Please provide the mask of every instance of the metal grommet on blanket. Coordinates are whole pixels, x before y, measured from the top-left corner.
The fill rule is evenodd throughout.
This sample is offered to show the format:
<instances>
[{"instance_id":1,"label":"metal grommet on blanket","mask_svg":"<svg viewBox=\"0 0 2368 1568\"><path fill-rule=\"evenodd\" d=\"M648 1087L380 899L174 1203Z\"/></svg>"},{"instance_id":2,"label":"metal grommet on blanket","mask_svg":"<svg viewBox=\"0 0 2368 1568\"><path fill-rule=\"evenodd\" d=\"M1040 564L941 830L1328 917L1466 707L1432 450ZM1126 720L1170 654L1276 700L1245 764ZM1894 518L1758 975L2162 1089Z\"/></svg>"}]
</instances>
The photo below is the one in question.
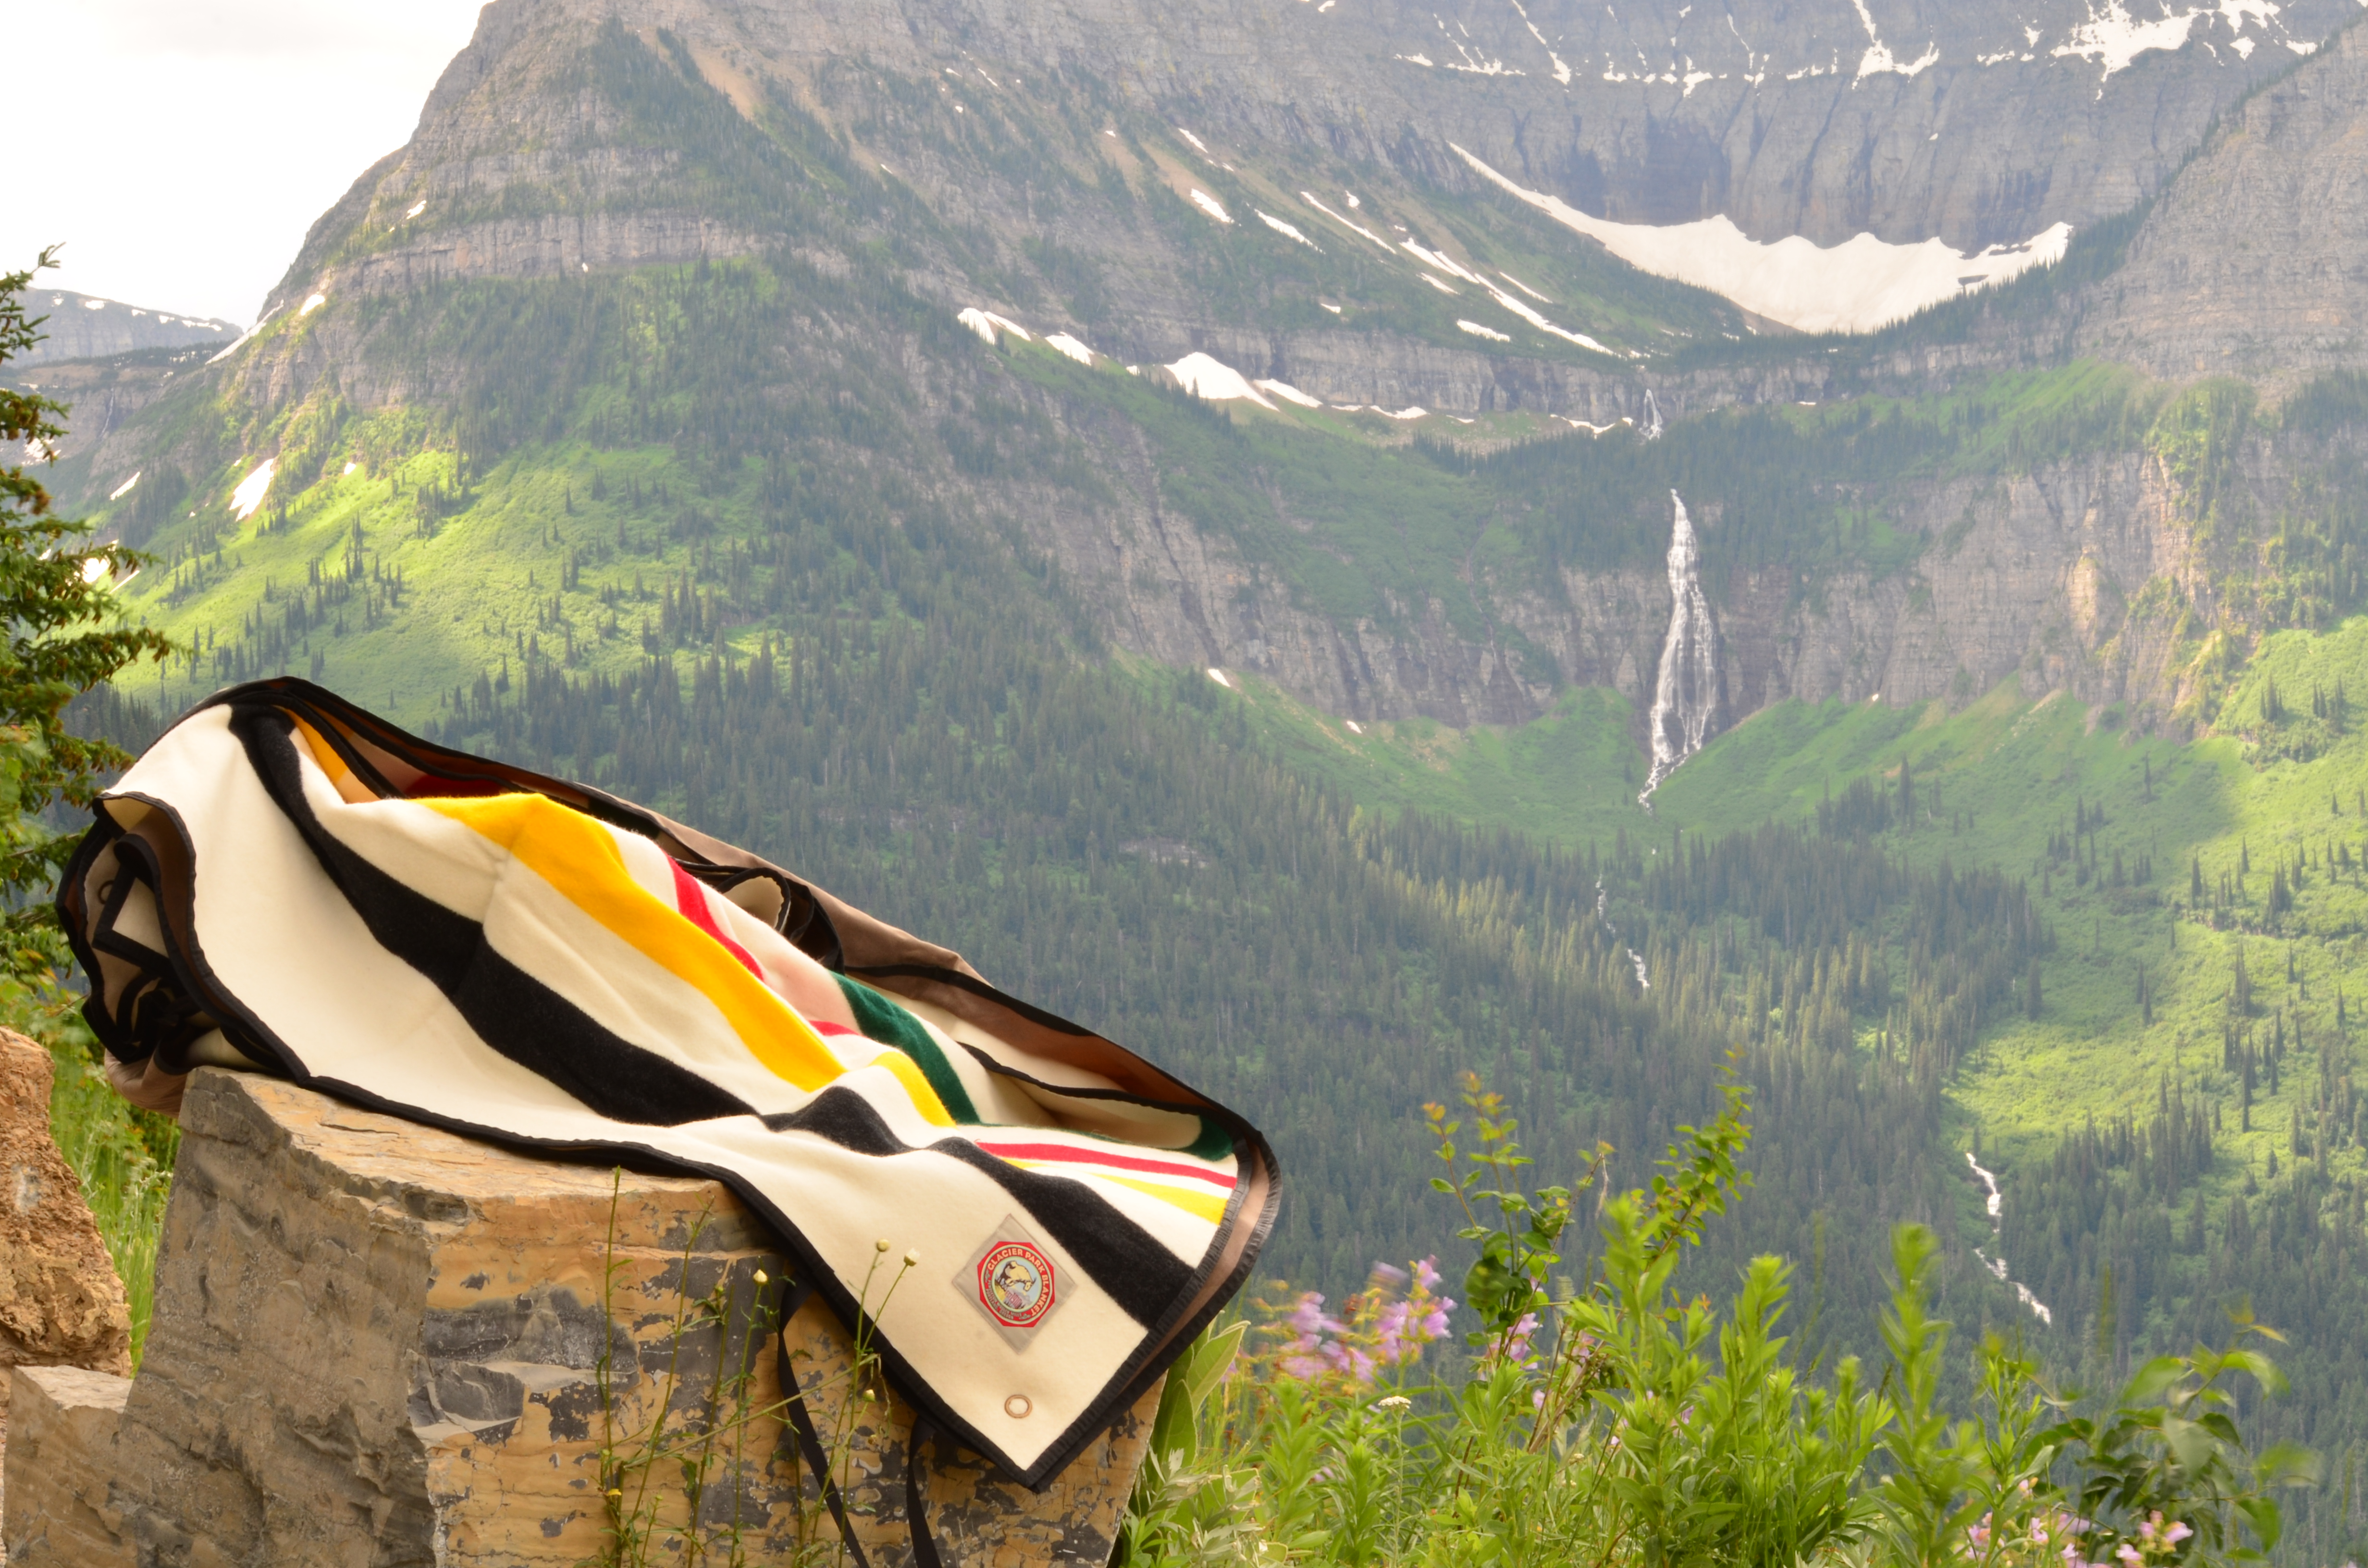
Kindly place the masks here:
<instances>
[{"instance_id":1,"label":"metal grommet on blanket","mask_svg":"<svg viewBox=\"0 0 2368 1568\"><path fill-rule=\"evenodd\" d=\"M1006 1415L1014 1419L1024 1419L1031 1414L1032 1403L1025 1394L1014 1393L1007 1398L1003 1406Z\"/></svg>"}]
</instances>

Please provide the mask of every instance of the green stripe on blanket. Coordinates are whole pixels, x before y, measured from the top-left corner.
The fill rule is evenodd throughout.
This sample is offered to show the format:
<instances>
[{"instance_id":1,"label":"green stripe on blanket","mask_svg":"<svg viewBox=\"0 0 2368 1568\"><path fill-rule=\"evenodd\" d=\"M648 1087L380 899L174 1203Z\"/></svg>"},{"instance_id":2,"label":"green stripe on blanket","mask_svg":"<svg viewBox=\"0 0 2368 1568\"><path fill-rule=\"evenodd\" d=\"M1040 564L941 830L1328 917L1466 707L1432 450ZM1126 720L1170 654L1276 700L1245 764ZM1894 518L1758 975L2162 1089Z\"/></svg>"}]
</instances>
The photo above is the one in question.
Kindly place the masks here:
<instances>
[{"instance_id":1,"label":"green stripe on blanket","mask_svg":"<svg viewBox=\"0 0 2368 1568\"><path fill-rule=\"evenodd\" d=\"M979 1125L983 1122L957 1073L922 1025L912 1014L872 988L842 973L835 976L851 1008L859 1029L869 1040L895 1048L911 1059L919 1068L949 1114L960 1125Z\"/></svg>"}]
</instances>

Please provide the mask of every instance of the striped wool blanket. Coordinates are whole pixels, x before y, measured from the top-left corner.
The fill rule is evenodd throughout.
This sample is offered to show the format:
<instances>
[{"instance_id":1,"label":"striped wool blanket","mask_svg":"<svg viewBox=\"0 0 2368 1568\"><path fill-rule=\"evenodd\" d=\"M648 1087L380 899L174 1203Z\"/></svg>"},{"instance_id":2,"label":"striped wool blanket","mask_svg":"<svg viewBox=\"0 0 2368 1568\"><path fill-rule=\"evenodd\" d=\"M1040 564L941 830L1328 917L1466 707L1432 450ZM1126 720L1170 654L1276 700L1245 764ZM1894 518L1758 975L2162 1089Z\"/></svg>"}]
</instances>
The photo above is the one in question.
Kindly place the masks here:
<instances>
[{"instance_id":1,"label":"striped wool blanket","mask_svg":"<svg viewBox=\"0 0 2368 1568\"><path fill-rule=\"evenodd\" d=\"M364 1105L519 1148L599 1158L650 1157L723 1180L778 1229L800 1273L853 1328L881 1239L920 1258L886 1305L869 1302L872 1338L899 1390L937 1426L1030 1485L1042 1485L1138 1397L1240 1286L1274 1220L1281 1188L1270 1150L1246 1121L1108 1040L998 993L955 954L872 919L766 861L617 798L423 743L309 684L283 678L229 689L183 717L107 795L61 886L60 911L91 986L87 1015L133 1097L168 1096L192 1064L226 1054Z\"/></svg>"}]
</instances>

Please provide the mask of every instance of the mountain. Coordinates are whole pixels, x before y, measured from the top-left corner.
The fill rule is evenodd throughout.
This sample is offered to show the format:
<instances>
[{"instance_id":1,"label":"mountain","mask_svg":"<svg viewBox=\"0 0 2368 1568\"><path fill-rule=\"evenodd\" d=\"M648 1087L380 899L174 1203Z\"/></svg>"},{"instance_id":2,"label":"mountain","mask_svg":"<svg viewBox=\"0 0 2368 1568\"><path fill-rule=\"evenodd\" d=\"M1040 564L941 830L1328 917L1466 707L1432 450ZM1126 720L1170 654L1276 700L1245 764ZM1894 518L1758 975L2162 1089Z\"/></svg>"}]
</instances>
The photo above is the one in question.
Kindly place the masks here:
<instances>
[{"instance_id":1,"label":"mountain","mask_svg":"<svg viewBox=\"0 0 2368 1568\"><path fill-rule=\"evenodd\" d=\"M146 350L178 348L204 344L224 346L240 335L240 329L230 322L189 317L62 290L39 290L28 299L31 312L41 315L43 337L16 364L26 367L62 360L103 358Z\"/></svg>"},{"instance_id":2,"label":"mountain","mask_svg":"<svg viewBox=\"0 0 2368 1568\"><path fill-rule=\"evenodd\" d=\"M2355 999L2368 993L2368 754L2348 692L2367 686L2368 417L2348 247L2352 127L2368 108L2352 6L2161 10L1792 5L1420 13L1326 3L1060 9L496 0L398 150L319 221L251 335L214 363L88 375L57 488L154 559L121 593L186 652L88 706L86 722L129 740L225 680L306 672L432 734L651 799L957 948L1016 992L1093 1022L1265 1120L1293 1183L1275 1267L1340 1291L1373 1260L1449 1252L1417 1119L1468 1068L1507 1090L1544 1169L1609 1139L1623 1182L1705 1104L1730 1050L1757 1096L1759 1190L1694 1267L1708 1289L1752 1250L1783 1251L1814 1283L1805 1344L1871 1349L1883 1221L1940 1223L1951 1314L2026 1335L2066 1377L2096 1384L2216 1326L2241 1294L2290 1335L2297 1392L2259 1423L2333 1451L2368 1437L2367 1345L2341 1287L2368 1246ZM2318 1562L2355 1548L2356 1509L2331 1480L2282 1552Z\"/></svg>"}]
</instances>

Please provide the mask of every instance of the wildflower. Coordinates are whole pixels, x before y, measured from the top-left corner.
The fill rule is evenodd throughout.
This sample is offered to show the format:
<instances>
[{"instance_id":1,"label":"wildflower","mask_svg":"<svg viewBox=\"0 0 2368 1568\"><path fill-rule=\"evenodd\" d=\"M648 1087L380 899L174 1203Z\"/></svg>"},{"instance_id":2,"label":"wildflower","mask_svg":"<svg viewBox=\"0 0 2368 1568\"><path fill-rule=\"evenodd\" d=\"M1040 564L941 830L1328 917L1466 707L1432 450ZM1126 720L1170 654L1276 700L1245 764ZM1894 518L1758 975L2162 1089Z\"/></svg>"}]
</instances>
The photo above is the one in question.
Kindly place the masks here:
<instances>
[{"instance_id":1,"label":"wildflower","mask_svg":"<svg viewBox=\"0 0 2368 1568\"><path fill-rule=\"evenodd\" d=\"M2173 1521L2164 1532L2163 1540L2166 1546L2175 1546L2180 1541L2192 1536L2194 1532L2182 1522Z\"/></svg>"},{"instance_id":2,"label":"wildflower","mask_svg":"<svg viewBox=\"0 0 2368 1568\"><path fill-rule=\"evenodd\" d=\"M1383 1284L1392 1288L1401 1288L1406 1284L1411 1277L1407 1271L1382 1261L1376 1261L1373 1267L1372 1273L1375 1279Z\"/></svg>"},{"instance_id":3,"label":"wildflower","mask_svg":"<svg viewBox=\"0 0 2368 1568\"><path fill-rule=\"evenodd\" d=\"M760 1288L769 1283L769 1277L764 1269L758 1268L754 1272L753 1278L755 1284Z\"/></svg>"},{"instance_id":4,"label":"wildflower","mask_svg":"<svg viewBox=\"0 0 2368 1568\"><path fill-rule=\"evenodd\" d=\"M2115 1556L2129 1568L2138 1568L2143 1561L2142 1552L2133 1544L2125 1541L2116 1550Z\"/></svg>"},{"instance_id":5,"label":"wildflower","mask_svg":"<svg viewBox=\"0 0 2368 1568\"><path fill-rule=\"evenodd\" d=\"M881 1237L875 1241L875 1252L884 1255L891 1250L892 1244L888 1238Z\"/></svg>"},{"instance_id":6,"label":"wildflower","mask_svg":"<svg viewBox=\"0 0 2368 1568\"><path fill-rule=\"evenodd\" d=\"M1518 1364L1528 1361L1531 1352L1531 1340L1542 1322L1535 1312L1523 1314L1512 1327L1505 1343L1505 1355L1507 1359Z\"/></svg>"},{"instance_id":7,"label":"wildflower","mask_svg":"<svg viewBox=\"0 0 2368 1568\"><path fill-rule=\"evenodd\" d=\"M1417 1291L1427 1295L1435 1291L1442 1278L1437 1269L1435 1257L1428 1257L1415 1264L1414 1274L1415 1285Z\"/></svg>"},{"instance_id":8,"label":"wildflower","mask_svg":"<svg viewBox=\"0 0 2368 1568\"><path fill-rule=\"evenodd\" d=\"M1391 1394L1376 1402L1378 1408L1397 1411L1403 1411L1411 1407L1412 1402L1409 1397L1402 1394Z\"/></svg>"},{"instance_id":9,"label":"wildflower","mask_svg":"<svg viewBox=\"0 0 2368 1568\"><path fill-rule=\"evenodd\" d=\"M920 1256L917 1249L907 1249L904 1256L903 1262L906 1267L917 1267L920 1262Z\"/></svg>"}]
</instances>

